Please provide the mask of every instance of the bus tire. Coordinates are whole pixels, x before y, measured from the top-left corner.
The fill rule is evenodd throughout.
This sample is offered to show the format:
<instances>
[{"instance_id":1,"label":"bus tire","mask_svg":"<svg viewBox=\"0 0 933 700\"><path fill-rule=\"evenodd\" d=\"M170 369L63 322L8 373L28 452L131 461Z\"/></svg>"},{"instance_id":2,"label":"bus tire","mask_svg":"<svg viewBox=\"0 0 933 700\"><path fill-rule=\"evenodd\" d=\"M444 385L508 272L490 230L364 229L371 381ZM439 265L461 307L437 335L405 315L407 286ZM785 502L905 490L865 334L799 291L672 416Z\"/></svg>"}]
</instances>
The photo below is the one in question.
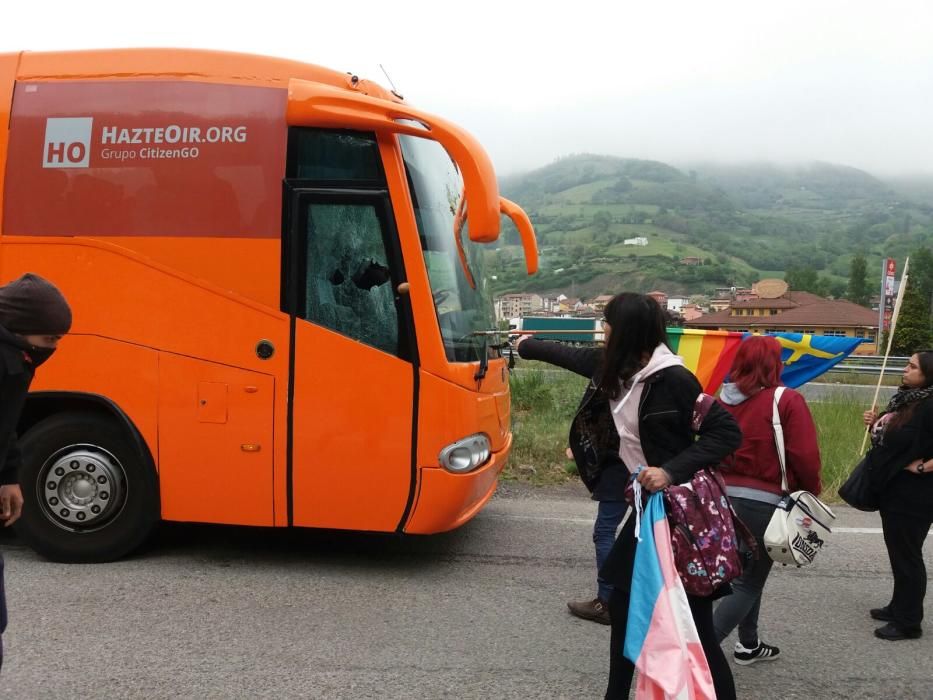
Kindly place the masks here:
<instances>
[{"instance_id":1,"label":"bus tire","mask_svg":"<svg viewBox=\"0 0 933 700\"><path fill-rule=\"evenodd\" d=\"M15 527L19 536L39 554L53 561L86 563L111 561L125 556L143 543L157 524L160 515L158 481L148 455L141 454L139 446L127 429L108 416L92 413L67 412L50 416L31 427L21 438L23 457L20 478L24 499L23 513Z\"/></svg>"}]
</instances>

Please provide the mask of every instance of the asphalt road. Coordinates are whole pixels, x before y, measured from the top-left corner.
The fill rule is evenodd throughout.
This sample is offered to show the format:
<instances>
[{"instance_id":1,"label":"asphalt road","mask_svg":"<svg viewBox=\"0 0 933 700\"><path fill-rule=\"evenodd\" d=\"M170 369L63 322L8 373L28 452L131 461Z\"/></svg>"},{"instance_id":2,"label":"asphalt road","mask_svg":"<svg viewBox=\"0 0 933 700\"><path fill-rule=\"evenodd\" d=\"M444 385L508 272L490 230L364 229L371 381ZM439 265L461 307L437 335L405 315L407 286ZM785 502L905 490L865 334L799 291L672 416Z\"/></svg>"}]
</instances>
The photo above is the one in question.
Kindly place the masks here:
<instances>
[{"instance_id":1,"label":"asphalt road","mask_svg":"<svg viewBox=\"0 0 933 700\"><path fill-rule=\"evenodd\" d=\"M8 535L4 538L10 617L0 695L12 698L602 698L608 666L608 628L571 618L564 601L593 594L591 522L596 506L579 490L541 491L511 487L465 527L446 535L407 539L327 533L181 525L165 526L153 543L132 559L108 565L61 565L43 561ZM891 643L874 639L867 608L887 603L891 583L877 516L838 508L838 529L814 568L775 570L769 583L762 618L764 639L783 648L781 660L734 670L741 699L933 698L933 628L922 640ZM933 568L933 547L927 546L927 564Z\"/></svg>"}]
</instances>

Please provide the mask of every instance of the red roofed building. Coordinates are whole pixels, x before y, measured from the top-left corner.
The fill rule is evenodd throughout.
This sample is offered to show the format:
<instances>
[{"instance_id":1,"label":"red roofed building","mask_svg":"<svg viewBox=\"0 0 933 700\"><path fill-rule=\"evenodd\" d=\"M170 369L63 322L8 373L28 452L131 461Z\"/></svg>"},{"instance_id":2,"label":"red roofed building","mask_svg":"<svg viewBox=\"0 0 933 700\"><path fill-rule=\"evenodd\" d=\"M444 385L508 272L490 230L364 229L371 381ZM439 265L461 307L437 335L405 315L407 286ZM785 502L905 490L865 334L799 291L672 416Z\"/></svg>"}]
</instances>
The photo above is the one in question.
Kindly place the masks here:
<instances>
[{"instance_id":1,"label":"red roofed building","mask_svg":"<svg viewBox=\"0 0 933 700\"><path fill-rule=\"evenodd\" d=\"M680 313L686 323L703 317L703 314L698 305L694 304L685 304L682 308Z\"/></svg>"},{"instance_id":2,"label":"red roofed building","mask_svg":"<svg viewBox=\"0 0 933 700\"><path fill-rule=\"evenodd\" d=\"M779 297L733 302L730 308L689 321L685 325L690 328L753 332L790 332L829 336L857 337L866 339L856 350L855 354L877 354L878 313L845 300L829 300L807 292L787 292Z\"/></svg>"},{"instance_id":3,"label":"red roofed building","mask_svg":"<svg viewBox=\"0 0 933 700\"><path fill-rule=\"evenodd\" d=\"M609 302L613 297L613 295L605 294L607 295L601 295L592 300L591 304L595 310L602 311Z\"/></svg>"},{"instance_id":4,"label":"red roofed building","mask_svg":"<svg viewBox=\"0 0 933 700\"><path fill-rule=\"evenodd\" d=\"M648 296L656 300L663 309L667 309L668 294L662 291L653 291L647 293L647 297Z\"/></svg>"}]
</instances>

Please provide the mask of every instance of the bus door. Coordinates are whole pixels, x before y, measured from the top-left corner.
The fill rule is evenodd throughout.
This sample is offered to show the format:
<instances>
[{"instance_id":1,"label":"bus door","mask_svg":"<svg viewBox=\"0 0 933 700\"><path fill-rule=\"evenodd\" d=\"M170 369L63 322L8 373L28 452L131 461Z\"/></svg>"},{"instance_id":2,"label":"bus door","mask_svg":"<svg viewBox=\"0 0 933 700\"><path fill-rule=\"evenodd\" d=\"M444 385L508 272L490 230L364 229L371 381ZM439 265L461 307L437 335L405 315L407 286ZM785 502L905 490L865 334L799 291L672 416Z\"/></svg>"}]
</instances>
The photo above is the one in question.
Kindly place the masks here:
<instances>
[{"instance_id":1,"label":"bus door","mask_svg":"<svg viewBox=\"0 0 933 700\"><path fill-rule=\"evenodd\" d=\"M408 296L398 292L405 276L387 188L298 187L286 185L287 229L285 237L286 300L292 323L291 383L289 453L290 523L299 526L384 531L397 530L412 500L415 475L413 444L417 397L415 337Z\"/></svg>"}]
</instances>

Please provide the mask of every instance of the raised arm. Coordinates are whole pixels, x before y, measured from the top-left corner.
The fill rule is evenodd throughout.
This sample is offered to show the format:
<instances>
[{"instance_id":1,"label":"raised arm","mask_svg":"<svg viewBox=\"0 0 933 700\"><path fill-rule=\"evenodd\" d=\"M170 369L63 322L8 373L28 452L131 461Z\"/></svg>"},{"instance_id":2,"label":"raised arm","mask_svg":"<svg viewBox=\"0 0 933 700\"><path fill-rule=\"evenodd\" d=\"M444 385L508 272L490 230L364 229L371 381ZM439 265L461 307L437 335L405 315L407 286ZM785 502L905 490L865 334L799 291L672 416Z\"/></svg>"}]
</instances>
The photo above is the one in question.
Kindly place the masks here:
<instances>
[{"instance_id":1,"label":"raised arm","mask_svg":"<svg viewBox=\"0 0 933 700\"><path fill-rule=\"evenodd\" d=\"M602 350L598 348L581 348L568 346L557 342L540 340L526 336L520 336L517 347L520 356L524 359L543 361L589 378L594 376L601 360Z\"/></svg>"}]
</instances>

